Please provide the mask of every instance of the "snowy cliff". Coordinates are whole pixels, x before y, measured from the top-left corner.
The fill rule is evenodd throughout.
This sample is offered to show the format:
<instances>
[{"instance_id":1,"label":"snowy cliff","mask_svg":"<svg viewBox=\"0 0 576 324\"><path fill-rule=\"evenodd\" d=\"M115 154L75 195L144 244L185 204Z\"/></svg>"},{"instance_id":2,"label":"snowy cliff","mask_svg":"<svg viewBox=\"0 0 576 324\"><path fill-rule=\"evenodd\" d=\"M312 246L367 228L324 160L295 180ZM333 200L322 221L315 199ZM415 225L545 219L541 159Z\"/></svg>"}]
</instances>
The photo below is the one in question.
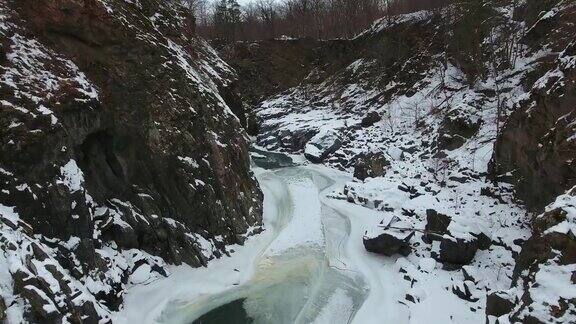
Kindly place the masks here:
<instances>
[{"instance_id":1,"label":"snowy cliff","mask_svg":"<svg viewBox=\"0 0 576 324\"><path fill-rule=\"evenodd\" d=\"M202 266L212 259L229 253L226 245L245 241L247 236L258 231L261 223L262 194L250 169L246 136L235 113L232 90L236 74L205 41L195 38L192 18L174 1L142 0L138 1L108 0L22 1L1 0L0 5L0 190L0 296L0 315L10 321L94 323L110 321L110 312L121 308L125 287L166 276L165 263Z\"/></svg>"}]
</instances>

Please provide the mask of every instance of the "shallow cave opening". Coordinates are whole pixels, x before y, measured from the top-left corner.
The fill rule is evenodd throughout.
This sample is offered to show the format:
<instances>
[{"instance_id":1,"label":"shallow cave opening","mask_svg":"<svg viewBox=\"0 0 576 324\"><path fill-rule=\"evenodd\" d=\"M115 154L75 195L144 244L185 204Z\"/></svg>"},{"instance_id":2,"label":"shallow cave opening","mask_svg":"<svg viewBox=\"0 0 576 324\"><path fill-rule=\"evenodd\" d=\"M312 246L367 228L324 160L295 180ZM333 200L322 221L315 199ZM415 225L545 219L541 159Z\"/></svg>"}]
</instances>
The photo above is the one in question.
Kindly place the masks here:
<instances>
[{"instance_id":1,"label":"shallow cave opening","mask_svg":"<svg viewBox=\"0 0 576 324\"><path fill-rule=\"evenodd\" d=\"M87 188L91 194L100 196L105 199L110 198L111 194L116 196L128 189L126 170L122 162L121 151L118 146L120 141L110 130L102 130L89 135L81 145L76 150L78 163L84 174Z\"/></svg>"}]
</instances>

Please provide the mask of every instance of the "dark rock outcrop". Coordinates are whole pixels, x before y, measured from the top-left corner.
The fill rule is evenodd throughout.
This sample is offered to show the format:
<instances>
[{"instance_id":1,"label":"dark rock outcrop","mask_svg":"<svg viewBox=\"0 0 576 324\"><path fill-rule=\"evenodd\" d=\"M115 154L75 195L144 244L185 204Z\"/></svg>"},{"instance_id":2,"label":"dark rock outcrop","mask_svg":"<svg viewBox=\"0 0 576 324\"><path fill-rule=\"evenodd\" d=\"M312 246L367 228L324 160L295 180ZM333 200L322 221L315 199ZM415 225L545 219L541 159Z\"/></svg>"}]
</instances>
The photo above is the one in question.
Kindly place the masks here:
<instances>
[{"instance_id":1,"label":"dark rock outcrop","mask_svg":"<svg viewBox=\"0 0 576 324\"><path fill-rule=\"evenodd\" d=\"M354 173L354 177L360 180L364 180L370 177L379 177L384 176L387 169L390 165L390 163L383 153L371 153L373 152L359 155L355 158Z\"/></svg>"},{"instance_id":2,"label":"dark rock outcrop","mask_svg":"<svg viewBox=\"0 0 576 324\"><path fill-rule=\"evenodd\" d=\"M239 80L240 93L247 103L253 105L258 103L267 97L285 90L296 85L308 75L313 63L316 61L315 50L319 45L318 41L311 39L287 40L276 40L272 39L255 42L238 42L231 44L214 44L226 61L230 63L235 70L244 77Z\"/></svg>"},{"instance_id":3,"label":"dark rock outcrop","mask_svg":"<svg viewBox=\"0 0 576 324\"><path fill-rule=\"evenodd\" d=\"M439 213L432 209L427 209L426 214L427 222L425 226L425 233L423 236L424 240L429 243L433 241L440 241L444 235L448 233L448 226L450 225L451 219L449 216Z\"/></svg>"},{"instance_id":4,"label":"dark rock outcrop","mask_svg":"<svg viewBox=\"0 0 576 324\"><path fill-rule=\"evenodd\" d=\"M408 256L412 251L409 241L415 233L413 232L408 235L403 237L400 237L397 235L389 233L383 233L377 236L372 238L368 237L364 237L363 242L365 249L369 252L375 253L387 256L392 256L398 254L404 256Z\"/></svg>"},{"instance_id":5,"label":"dark rock outcrop","mask_svg":"<svg viewBox=\"0 0 576 324\"><path fill-rule=\"evenodd\" d=\"M531 30L525 41L531 43L537 40L545 42L560 53L557 57L547 57L537 75L529 97L522 101L519 108L511 115L497 141L491 163L491 172L494 179L511 181L515 185L517 194L529 208L540 210L556 197L576 184L576 141L573 137L576 133L576 71L575 57L576 53L576 41L566 36L576 32L573 22L576 17L576 11L573 5L566 4L557 10L562 13L538 22Z\"/></svg>"},{"instance_id":6,"label":"dark rock outcrop","mask_svg":"<svg viewBox=\"0 0 576 324\"><path fill-rule=\"evenodd\" d=\"M464 107L459 106L450 110L445 117L439 129L438 146L439 149L453 150L462 146L467 140L477 133L480 128L481 119L474 117L473 107L464 106Z\"/></svg>"},{"instance_id":7,"label":"dark rock outcrop","mask_svg":"<svg viewBox=\"0 0 576 324\"><path fill-rule=\"evenodd\" d=\"M29 183L48 183L54 171L47 171L48 164L64 165L74 159L85 180L85 189L95 201L118 201L111 206L123 214L133 214L126 219L133 230L109 231L111 237L124 236L119 239L129 246L137 244L132 235L137 235L140 247L163 256L167 261L195 263L195 257L186 256L191 250L171 251L168 241L158 245L175 227L162 225L162 218L169 217L183 224L191 231L203 230L213 235L225 235L227 243L243 241L242 235L251 224L259 221L258 202L261 198L256 182L250 174L246 140L239 130L238 120L227 110L216 94L208 90L210 82L223 87L233 72L222 70L220 75L205 75L203 71L209 64L206 60L217 60L201 40L169 38L163 35L178 35L180 21L163 21L164 34L160 34L145 16L146 12L173 13L174 7L147 0L141 7L120 2L114 5L117 15L108 14L104 6L87 2L70 0L45 2L40 5L30 1L16 9L32 31L55 50L74 61L102 94L80 106L71 101L61 100L60 105L71 105L65 109L55 106L56 115L63 110L61 124L55 125L53 134L37 136L45 142L42 151L22 142L18 150L4 149L3 165L10 170L35 170L22 177ZM56 217L50 223L51 229L40 226L45 218L39 219L38 215L54 215L70 213L70 202L82 199L83 194L55 192L48 192L50 204L44 208L32 203L20 214L40 232L64 238L79 233L77 228ZM84 220L89 213L81 201L77 201L76 210L85 226L91 225ZM139 33L150 37L151 41L137 41ZM35 168L28 167L29 161L44 161ZM120 45L100 46L107 43L122 44L122 50L112 50ZM122 18L130 19L132 26L124 26ZM202 77L195 81L190 75L196 72ZM238 192L246 192L245 198L239 199ZM252 206L256 207L254 215L247 212ZM180 99L174 99L172 93L179 93ZM130 56L138 56L139 60L131 60ZM222 223L211 221L225 219Z\"/></svg>"},{"instance_id":8,"label":"dark rock outcrop","mask_svg":"<svg viewBox=\"0 0 576 324\"><path fill-rule=\"evenodd\" d=\"M572 310L576 305L574 299L566 298L560 293L552 289L553 293L548 294L543 301L541 289L548 289L552 283L549 275L554 274L554 285L572 285L576 283L576 275L572 269L576 263L576 238L570 229L574 225L576 186L557 199L544 213L536 217L533 221L533 235L523 244L522 249L517 258L513 273L511 290L515 296L507 298L513 305L514 311L506 311L509 307L492 311L487 315L507 314L511 321L532 321L539 323L555 321L562 323L564 316L572 316ZM505 291L496 293L505 295L510 293Z\"/></svg>"},{"instance_id":9,"label":"dark rock outcrop","mask_svg":"<svg viewBox=\"0 0 576 324\"><path fill-rule=\"evenodd\" d=\"M442 239L440 245L440 253L439 258L442 262L447 263L451 265L465 265L470 263L473 259L478 249L477 239L467 238L456 238L446 235Z\"/></svg>"}]
</instances>

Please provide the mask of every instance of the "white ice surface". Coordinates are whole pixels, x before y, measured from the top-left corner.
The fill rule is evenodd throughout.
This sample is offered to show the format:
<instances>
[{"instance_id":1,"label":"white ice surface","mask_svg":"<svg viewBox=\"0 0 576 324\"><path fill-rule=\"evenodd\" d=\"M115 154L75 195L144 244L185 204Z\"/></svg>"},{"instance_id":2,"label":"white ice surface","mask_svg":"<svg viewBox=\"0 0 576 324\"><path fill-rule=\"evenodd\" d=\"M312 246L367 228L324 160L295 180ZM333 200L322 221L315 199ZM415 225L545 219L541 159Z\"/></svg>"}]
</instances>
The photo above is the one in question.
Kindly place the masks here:
<instances>
[{"instance_id":1,"label":"white ice surface","mask_svg":"<svg viewBox=\"0 0 576 324\"><path fill-rule=\"evenodd\" d=\"M335 290L325 301L314 321L316 323L334 323L337 317L341 319L354 314L352 323L478 323L484 320L483 312L472 312L463 301L444 288L451 285L453 273L439 270L434 260L412 256L405 258L387 258L366 252L361 239L365 231L377 225L383 213L327 196L334 190L340 188L350 179L348 174L339 172L320 166L302 167L305 172L321 175L333 181L331 185L319 191L312 181L301 178L277 175L259 170L257 173L265 194L264 213L266 230L263 234L250 238L245 245L236 247L232 256L212 261L207 268L194 269L187 266L172 267L170 277L145 285L136 285L127 292L125 309L115 316L116 323L159 323L166 318L166 310L172 305L189 304L202 313L219 305L211 297L232 292L256 279L258 262L269 262L270 257L291 252L305 246L322 246L324 238L322 228L328 214L323 210L331 209L349 219L350 229L349 238L339 244L338 268L348 275L362 278L370 291L359 309L352 309L351 300L344 291ZM398 271L400 267L414 272L423 271L418 284L411 288L401 277ZM409 307L398 303L408 292L421 301Z\"/></svg>"}]
</instances>

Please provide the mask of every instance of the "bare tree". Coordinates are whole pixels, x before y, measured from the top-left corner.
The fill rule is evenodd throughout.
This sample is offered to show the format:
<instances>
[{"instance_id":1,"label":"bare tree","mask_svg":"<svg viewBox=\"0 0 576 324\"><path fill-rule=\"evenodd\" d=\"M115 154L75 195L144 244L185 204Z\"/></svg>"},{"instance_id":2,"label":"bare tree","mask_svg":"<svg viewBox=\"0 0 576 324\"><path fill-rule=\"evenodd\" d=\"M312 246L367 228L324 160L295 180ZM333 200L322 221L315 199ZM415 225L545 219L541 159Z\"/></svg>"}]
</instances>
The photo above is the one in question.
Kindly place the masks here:
<instances>
[{"instance_id":1,"label":"bare tree","mask_svg":"<svg viewBox=\"0 0 576 324\"><path fill-rule=\"evenodd\" d=\"M234 39L250 40L268 38L273 38L284 35L296 38L310 37L319 39L340 38L348 38L371 26L373 21L388 14L397 14L411 12L417 10L435 8L450 2L452 0L255 0L241 8L242 12L241 18L236 29ZM222 8L218 9L218 4L225 0L212 0L217 2L208 15L212 19L199 19L203 36L222 38ZM207 0L182 0L190 2L190 7L209 8L209 6L198 6L195 2ZM195 8L197 12L203 10Z\"/></svg>"}]
</instances>

